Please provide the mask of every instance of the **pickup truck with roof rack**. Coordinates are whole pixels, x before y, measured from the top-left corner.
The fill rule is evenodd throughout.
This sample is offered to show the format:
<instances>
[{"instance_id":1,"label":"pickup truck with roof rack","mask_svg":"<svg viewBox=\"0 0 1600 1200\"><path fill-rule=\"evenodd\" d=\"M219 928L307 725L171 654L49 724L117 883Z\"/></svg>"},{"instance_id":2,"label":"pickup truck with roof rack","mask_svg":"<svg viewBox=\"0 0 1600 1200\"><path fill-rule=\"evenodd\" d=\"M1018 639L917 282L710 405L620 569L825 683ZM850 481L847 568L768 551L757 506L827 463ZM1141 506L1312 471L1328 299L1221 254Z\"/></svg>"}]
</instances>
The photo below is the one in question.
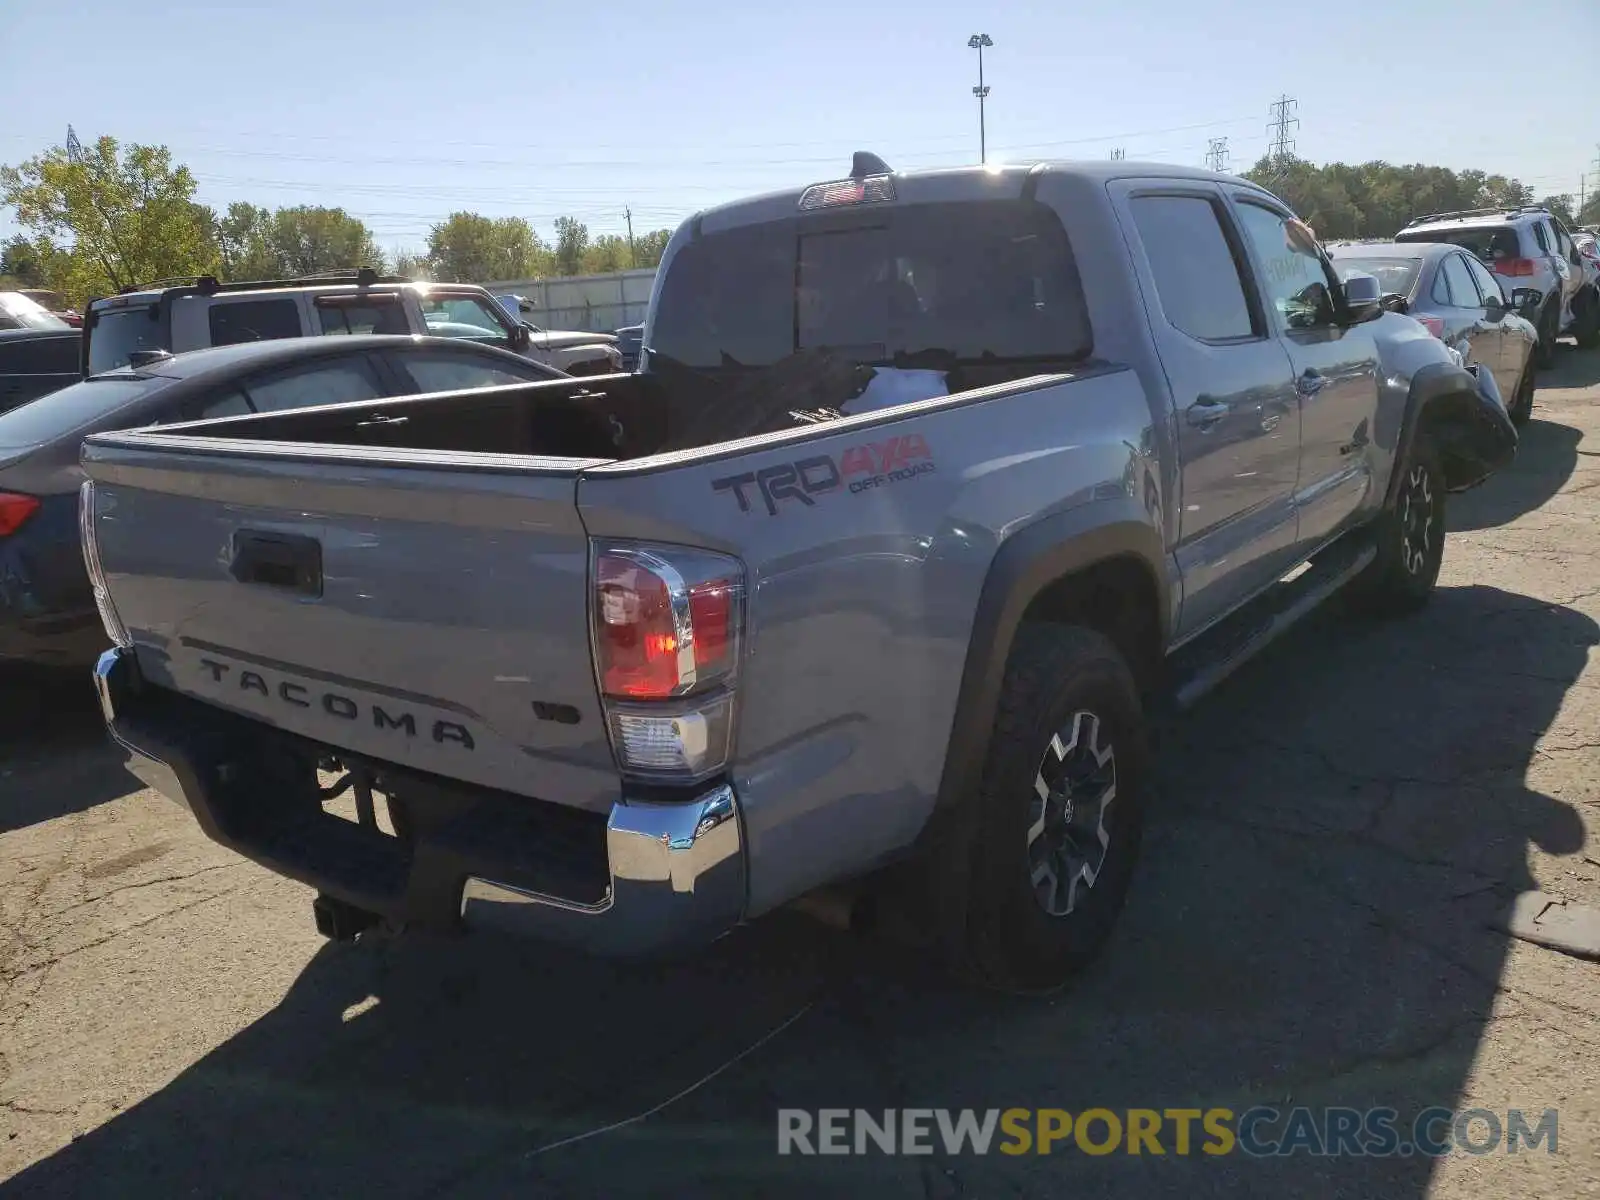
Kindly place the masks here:
<instances>
[{"instance_id":1,"label":"pickup truck with roof rack","mask_svg":"<svg viewBox=\"0 0 1600 1200\"><path fill-rule=\"evenodd\" d=\"M135 773L190 809L209 837L314 889L318 928L340 939L377 927L498 925L607 954L652 954L703 943L782 904L852 888L950 963L995 987L1055 987L1105 943L1131 880L1149 788L1151 713L1189 704L1337 591L1380 613L1424 606L1441 568L1446 494L1478 484L1515 453L1516 431L1449 350L1408 317L1384 311L1372 276L1337 277L1311 232L1266 190L1222 174L1124 161L900 173L862 152L846 178L708 209L675 231L654 286L639 372L214 420L88 437L80 514L86 559L112 646L94 672L105 717ZM354 818L329 810L330 796L353 790Z\"/></svg>"}]
</instances>

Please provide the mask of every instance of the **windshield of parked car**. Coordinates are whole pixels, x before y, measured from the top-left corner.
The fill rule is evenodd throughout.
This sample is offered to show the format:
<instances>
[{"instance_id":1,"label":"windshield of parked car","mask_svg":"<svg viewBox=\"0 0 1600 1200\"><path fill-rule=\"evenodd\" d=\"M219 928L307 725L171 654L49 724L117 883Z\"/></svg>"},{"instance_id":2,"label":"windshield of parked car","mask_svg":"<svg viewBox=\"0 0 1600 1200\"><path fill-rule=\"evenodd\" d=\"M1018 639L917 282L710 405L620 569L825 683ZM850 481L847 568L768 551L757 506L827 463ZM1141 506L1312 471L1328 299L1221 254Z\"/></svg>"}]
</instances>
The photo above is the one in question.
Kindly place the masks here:
<instances>
[{"instance_id":1,"label":"windshield of parked car","mask_svg":"<svg viewBox=\"0 0 1600 1200\"><path fill-rule=\"evenodd\" d=\"M1077 358L1089 354L1092 342L1086 307L1064 229L1051 210L1032 201L1010 200L915 205L772 222L706 234L683 247L668 263L648 351L693 368L768 366L804 350L825 348L857 363L888 364L929 357L960 362Z\"/></svg>"},{"instance_id":2,"label":"windshield of parked car","mask_svg":"<svg viewBox=\"0 0 1600 1200\"><path fill-rule=\"evenodd\" d=\"M1399 258L1395 257L1360 258L1340 256L1335 255L1332 261L1342 280L1352 272L1371 274L1378 279L1382 293L1409 296L1416 282L1421 269L1422 259L1418 257Z\"/></svg>"},{"instance_id":3,"label":"windshield of parked car","mask_svg":"<svg viewBox=\"0 0 1600 1200\"><path fill-rule=\"evenodd\" d=\"M0 292L0 329L71 329L71 325L55 315L34 300L17 292Z\"/></svg>"},{"instance_id":4,"label":"windshield of parked car","mask_svg":"<svg viewBox=\"0 0 1600 1200\"><path fill-rule=\"evenodd\" d=\"M0 450L15 450L47 444L79 430L84 430L156 390L172 383L170 378L129 374L108 376L85 380L31 401L0 415Z\"/></svg>"},{"instance_id":5,"label":"windshield of parked car","mask_svg":"<svg viewBox=\"0 0 1600 1200\"><path fill-rule=\"evenodd\" d=\"M1491 265L1498 260L1521 257L1516 231L1507 225L1492 226L1433 229L1411 233L1402 232L1394 240L1402 242L1450 243L1466 248L1482 261Z\"/></svg>"},{"instance_id":6,"label":"windshield of parked car","mask_svg":"<svg viewBox=\"0 0 1600 1200\"><path fill-rule=\"evenodd\" d=\"M170 319L164 315L162 305L151 304L134 307L98 310L92 314L86 334L89 340L88 372L92 375L126 366L135 350L170 349Z\"/></svg>"}]
</instances>

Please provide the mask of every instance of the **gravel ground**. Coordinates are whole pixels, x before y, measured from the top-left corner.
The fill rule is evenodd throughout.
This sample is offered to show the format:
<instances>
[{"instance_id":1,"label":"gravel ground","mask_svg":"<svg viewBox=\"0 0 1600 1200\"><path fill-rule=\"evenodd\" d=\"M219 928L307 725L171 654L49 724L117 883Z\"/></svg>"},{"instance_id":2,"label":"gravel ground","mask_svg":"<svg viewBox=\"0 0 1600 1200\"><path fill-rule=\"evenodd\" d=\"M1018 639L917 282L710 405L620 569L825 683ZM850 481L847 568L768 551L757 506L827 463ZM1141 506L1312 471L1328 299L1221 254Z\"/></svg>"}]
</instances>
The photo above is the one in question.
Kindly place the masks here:
<instances>
[{"instance_id":1,"label":"gravel ground","mask_svg":"<svg viewBox=\"0 0 1600 1200\"><path fill-rule=\"evenodd\" d=\"M1600 1193L1600 966L1503 933L1516 896L1535 891L1600 909L1600 672L1590 670L1600 599L1600 355L1566 348L1543 383L1514 468L1454 503L1441 591L1424 617L1378 626L1323 615L1257 660L1185 722L1163 749L1162 784L1133 898L1109 953L1072 991L1051 1001L1004 1001L960 991L884 948L782 913L684 963L624 968L490 937L329 946L312 930L308 891L210 845L177 807L137 787L105 744L86 684L6 679L0 721L0 1179L18 1195L500 1195L960 1196L1567 1197ZM1559 1110L1559 1152L1374 1158L1109 1155L778 1158L778 1107L1248 1108L1255 1103ZM759 1043L706 1084L641 1123L542 1154L539 1148L657 1106Z\"/></svg>"}]
</instances>

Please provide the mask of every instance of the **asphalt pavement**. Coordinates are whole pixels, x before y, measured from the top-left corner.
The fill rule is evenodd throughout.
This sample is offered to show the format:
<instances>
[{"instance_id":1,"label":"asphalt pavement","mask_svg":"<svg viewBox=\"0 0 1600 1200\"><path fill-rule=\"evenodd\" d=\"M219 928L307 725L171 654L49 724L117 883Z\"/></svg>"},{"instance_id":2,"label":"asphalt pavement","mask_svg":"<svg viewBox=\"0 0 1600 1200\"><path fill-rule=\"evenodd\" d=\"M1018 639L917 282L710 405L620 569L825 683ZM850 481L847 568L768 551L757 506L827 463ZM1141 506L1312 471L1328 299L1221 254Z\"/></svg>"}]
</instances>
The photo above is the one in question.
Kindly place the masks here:
<instances>
[{"instance_id":1,"label":"asphalt pavement","mask_svg":"<svg viewBox=\"0 0 1600 1200\"><path fill-rule=\"evenodd\" d=\"M1600 909L1600 569L1600 353L1566 347L1541 383L1515 466L1453 503L1441 589L1426 614L1382 625L1324 613L1256 660L1170 733L1134 895L1108 953L1070 991L1049 1000L1003 999L962 990L893 949L787 912L753 924L686 962L623 967L486 935L328 945L312 929L309 891L210 845L178 807L138 787L105 742L87 683L7 675L0 693L0 1191L21 1196L381 1196L1080 1197L1568 1197L1600 1193L1600 964L1524 938L1528 894ZM1263 1105L1558 1111L1559 1145L1512 1153L1322 1157L1179 1154L948 1154L778 1156L778 1109L1232 1109Z\"/></svg>"}]
</instances>

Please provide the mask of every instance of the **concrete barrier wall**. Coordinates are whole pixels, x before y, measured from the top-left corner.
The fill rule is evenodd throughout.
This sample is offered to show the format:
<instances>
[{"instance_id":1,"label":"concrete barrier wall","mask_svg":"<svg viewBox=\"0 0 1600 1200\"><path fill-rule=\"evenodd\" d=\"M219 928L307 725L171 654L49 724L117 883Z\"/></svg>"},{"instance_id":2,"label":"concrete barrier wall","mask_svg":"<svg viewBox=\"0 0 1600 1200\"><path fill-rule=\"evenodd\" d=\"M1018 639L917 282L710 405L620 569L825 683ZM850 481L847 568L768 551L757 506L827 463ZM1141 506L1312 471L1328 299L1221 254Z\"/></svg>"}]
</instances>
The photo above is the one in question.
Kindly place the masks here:
<instances>
[{"instance_id":1,"label":"concrete barrier wall","mask_svg":"<svg viewBox=\"0 0 1600 1200\"><path fill-rule=\"evenodd\" d=\"M531 303L533 311L521 315L531 323L548 329L604 331L644 322L656 270L652 268L598 275L536 280L495 281L482 284L491 294L519 294Z\"/></svg>"}]
</instances>

